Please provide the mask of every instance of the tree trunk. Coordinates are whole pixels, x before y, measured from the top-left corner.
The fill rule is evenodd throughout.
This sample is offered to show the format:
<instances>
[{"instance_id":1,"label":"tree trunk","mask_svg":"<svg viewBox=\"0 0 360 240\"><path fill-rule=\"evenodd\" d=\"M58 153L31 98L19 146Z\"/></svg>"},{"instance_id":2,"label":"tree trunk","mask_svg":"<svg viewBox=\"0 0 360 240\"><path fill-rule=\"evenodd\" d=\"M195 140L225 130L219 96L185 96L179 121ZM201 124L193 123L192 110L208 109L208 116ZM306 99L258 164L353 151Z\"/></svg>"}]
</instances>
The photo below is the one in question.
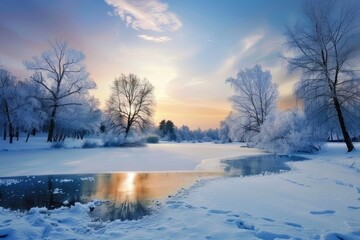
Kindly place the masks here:
<instances>
[{"instance_id":1,"label":"tree trunk","mask_svg":"<svg viewBox=\"0 0 360 240\"><path fill-rule=\"evenodd\" d=\"M7 125L5 122L4 127L4 132L3 139L5 142L7 135Z\"/></svg>"},{"instance_id":2,"label":"tree trunk","mask_svg":"<svg viewBox=\"0 0 360 240\"><path fill-rule=\"evenodd\" d=\"M339 121L343 136L345 142L349 153L350 152L354 149L354 147L352 141L347 130L345 122L343 116L339 101L338 101L337 97L335 97L333 98L335 107Z\"/></svg>"},{"instance_id":3,"label":"tree trunk","mask_svg":"<svg viewBox=\"0 0 360 240\"><path fill-rule=\"evenodd\" d=\"M9 123L9 143L13 143L13 128L12 123Z\"/></svg>"},{"instance_id":4,"label":"tree trunk","mask_svg":"<svg viewBox=\"0 0 360 240\"><path fill-rule=\"evenodd\" d=\"M51 118L50 121L49 129L48 131L48 135L47 142L52 142L53 140L53 136L55 123L53 118Z\"/></svg>"},{"instance_id":5,"label":"tree trunk","mask_svg":"<svg viewBox=\"0 0 360 240\"><path fill-rule=\"evenodd\" d=\"M333 132L331 128L330 135L330 141L334 142L332 141L334 141L333 136Z\"/></svg>"},{"instance_id":6,"label":"tree trunk","mask_svg":"<svg viewBox=\"0 0 360 240\"><path fill-rule=\"evenodd\" d=\"M19 130L20 129L16 128L16 140L19 141Z\"/></svg>"},{"instance_id":7,"label":"tree trunk","mask_svg":"<svg viewBox=\"0 0 360 240\"><path fill-rule=\"evenodd\" d=\"M26 142L27 143L31 133L30 130L27 135Z\"/></svg>"},{"instance_id":8,"label":"tree trunk","mask_svg":"<svg viewBox=\"0 0 360 240\"><path fill-rule=\"evenodd\" d=\"M125 140L126 140L131 127L131 126L132 125L128 124L125 131L125 138L124 136Z\"/></svg>"},{"instance_id":9,"label":"tree trunk","mask_svg":"<svg viewBox=\"0 0 360 240\"><path fill-rule=\"evenodd\" d=\"M12 143L13 141L13 129L11 121L10 113L8 104L9 103L5 102L5 112L7 120L7 124L9 128L9 139L10 137L9 143ZM4 139L5 140L6 138L6 134ZM5 127L6 129L6 124Z\"/></svg>"},{"instance_id":10,"label":"tree trunk","mask_svg":"<svg viewBox=\"0 0 360 240\"><path fill-rule=\"evenodd\" d=\"M51 115L49 128L47 142L51 142L53 141L55 126L55 119L57 107L55 105L54 107Z\"/></svg>"}]
</instances>

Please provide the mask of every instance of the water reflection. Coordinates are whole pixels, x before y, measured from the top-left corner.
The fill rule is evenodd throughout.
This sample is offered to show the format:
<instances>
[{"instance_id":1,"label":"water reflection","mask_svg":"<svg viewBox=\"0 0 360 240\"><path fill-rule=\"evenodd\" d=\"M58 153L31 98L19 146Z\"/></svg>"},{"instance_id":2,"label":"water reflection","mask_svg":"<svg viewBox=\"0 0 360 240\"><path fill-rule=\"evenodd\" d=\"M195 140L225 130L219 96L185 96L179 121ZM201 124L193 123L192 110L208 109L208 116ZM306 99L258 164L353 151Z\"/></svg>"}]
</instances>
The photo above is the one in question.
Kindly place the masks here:
<instances>
[{"instance_id":1,"label":"water reflection","mask_svg":"<svg viewBox=\"0 0 360 240\"><path fill-rule=\"evenodd\" d=\"M135 193L134 181L136 176L136 173L132 172L126 174L126 179L122 185L123 185L124 192L128 195L131 195ZM121 192L121 189L120 190Z\"/></svg>"},{"instance_id":2,"label":"water reflection","mask_svg":"<svg viewBox=\"0 0 360 240\"><path fill-rule=\"evenodd\" d=\"M96 186L92 187L96 190L90 196L91 199L104 199L109 200L94 210L91 215L103 220L112 220L116 219L127 220L136 220L150 213L151 200L145 193L152 190L150 185L142 180L147 178L149 174L141 174L133 172L128 173L112 174L100 174L96 176Z\"/></svg>"},{"instance_id":3,"label":"water reflection","mask_svg":"<svg viewBox=\"0 0 360 240\"><path fill-rule=\"evenodd\" d=\"M11 178L0 178L0 206L16 210L28 210L34 206L45 207L52 209L64 206L74 205L76 202L87 203L95 199L104 200L91 209L90 215L95 219L108 220L120 219L123 220L130 220L137 219L149 214L156 200L160 200L176 193L179 189L188 187L194 183L197 179L204 177L221 176L223 172L209 172L205 173L193 172L146 173L127 172L129 173L97 174L71 175L32 176Z\"/></svg>"},{"instance_id":4,"label":"water reflection","mask_svg":"<svg viewBox=\"0 0 360 240\"><path fill-rule=\"evenodd\" d=\"M255 156L245 158L237 159L230 159L222 161L225 172L232 176L246 176L262 174L267 173L279 173L279 172L291 170L289 166L285 162L294 161L299 161L308 160L305 158L296 156L278 155L261 155Z\"/></svg>"},{"instance_id":5,"label":"water reflection","mask_svg":"<svg viewBox=\"0 0 360 240\"><path fill-rule=\"evenodd\" d=\"M109 220L121 219L122 220L132 220L140 218L151 213L151 209L154 205L156 200L160 200L174 194L182 188L187 188L200 178L209 177L215 177L227 175L234 176L244 176L260 174L267 172L271 172L276 173L285 170L290 170L289 166L284 162L291 161L298 161L305 160L305 158L270 155L262 155L239 159L230 159L221 161L223 165L222 171L214 172L177 172L143 173L130 172L124 173L100 174L64 175L34 176L4 178L0 178L0 206L16 210L28 210L33 207L45 207L52 209L64 206L74 205L76 202L87 203L96 199L103 200L90 209L90 214L94 219Z\"/></svg>"}]
</instances>

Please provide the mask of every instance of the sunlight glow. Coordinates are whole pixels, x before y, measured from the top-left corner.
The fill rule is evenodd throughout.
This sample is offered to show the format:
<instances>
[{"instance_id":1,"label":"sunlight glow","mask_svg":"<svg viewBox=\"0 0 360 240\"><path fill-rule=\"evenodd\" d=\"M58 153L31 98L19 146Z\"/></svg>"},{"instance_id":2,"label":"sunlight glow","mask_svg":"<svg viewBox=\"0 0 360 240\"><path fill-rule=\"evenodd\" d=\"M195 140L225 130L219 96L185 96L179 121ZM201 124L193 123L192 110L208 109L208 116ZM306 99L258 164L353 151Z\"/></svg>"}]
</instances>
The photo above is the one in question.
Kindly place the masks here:
<instances>
[{"instance_id":1,"label":"sunlight glow","mask_svg":"<svg viewBox=\"0 0 360 240\"><path fill-rule=\"evenodd\" d=\"M119 186L119 190L124 192L128 195L133 194L135 190L135 178L137 174L134 172L128 172L127 175L126 179L122 185L123 186Z\"/></svg>"}]
</instances>

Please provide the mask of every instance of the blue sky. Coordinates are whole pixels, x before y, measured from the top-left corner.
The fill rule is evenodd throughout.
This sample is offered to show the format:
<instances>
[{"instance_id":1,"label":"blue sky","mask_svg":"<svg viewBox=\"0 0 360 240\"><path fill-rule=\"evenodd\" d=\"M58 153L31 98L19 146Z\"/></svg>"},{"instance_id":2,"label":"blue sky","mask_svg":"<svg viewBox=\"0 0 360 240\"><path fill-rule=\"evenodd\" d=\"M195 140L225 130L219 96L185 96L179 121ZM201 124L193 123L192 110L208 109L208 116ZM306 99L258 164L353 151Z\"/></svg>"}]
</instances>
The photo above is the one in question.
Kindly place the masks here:
<instances>
[{"instance_id":1,"label":"blue sky","mask_svg":"<svg viewBox=\"0 0 360 240\"><path fill-rule=\"evenodd\" d=\"M157 123L163 118L172 120L179 126L185 124L193 128L218 127L220 121L227 115L231 108L228 98L232 95L232 90L224 83L227 77L235 76L239 70L259 64L272 73L274 81L278 83L281 97L279 105L291 104L292 87L298 76L287 76L286 66L279 57L280 50L284 50L284 34L287 25L292 25L301 20L301 2L297 0L251 0L247 1L229 0L173 0L169 1L155 0L75 0L25 0L1 0L0 5L0 64L21 78L29 77L31 73L26 71L22 62L48 49L48 42L57 38L67 41L71 47L84 52L88 69L98 86L94 93L104 107L109 91L109 87L116 76L122 73L134 73L141 77L146 77L156 87L157 109L154 119Z\"/></svg>"}]
</instances>

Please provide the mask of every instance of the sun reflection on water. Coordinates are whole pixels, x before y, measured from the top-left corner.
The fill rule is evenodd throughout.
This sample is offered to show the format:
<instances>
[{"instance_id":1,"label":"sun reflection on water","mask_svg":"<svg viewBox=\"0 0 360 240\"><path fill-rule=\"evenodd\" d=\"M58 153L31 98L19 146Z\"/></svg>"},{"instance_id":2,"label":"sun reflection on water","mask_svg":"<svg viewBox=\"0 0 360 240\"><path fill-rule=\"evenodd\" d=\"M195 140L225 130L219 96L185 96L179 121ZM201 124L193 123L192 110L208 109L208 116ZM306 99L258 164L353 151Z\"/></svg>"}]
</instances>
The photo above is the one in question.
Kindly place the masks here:
<instances>
[{"instance_id":1,"label":"sun reflection on water","mask_svg":"<svg viewBox=\"0 0 360 240\"><path fill-rule=\"evenodd\" d=\"M100 219L105 221L118 219L123 220L135 220L147 215L151 214L151 207L159 200L163 200L183 189L190 186L202 177L212 177L221 176L222 173L200 172L160 172L156 173L128 172L104 174L90 175L64 175L24 177L19 177L26 187L21 184L14 184L10 186L0 186L0 198L1 207L6 207L12 209L23 209L27 210L35 206L44 206L51 209L63 206L69 206L73 205L77 202L86 203L96 200L95 207L90 208L90 214L95 220ZM18 201L14 201L14 194L18 197ZM59 193L58 189L61 189L61 194Z\"/></svg>"},{"instance_id":2,"label":"sun reflection on water","mask_svg":"<svg viewBox=\"0 0 360 240\"><path fill-rule=\"evenodd\" d=\"M126 173L126 177L123 183L118 185L118 192L121 192L125 194L126 198L127 198L131 201L132 200L136 200L136 190L135 186L136 184L135 182L137 173L133 172L128 172L130 173Z\"/></svg>"}]
</instances>

